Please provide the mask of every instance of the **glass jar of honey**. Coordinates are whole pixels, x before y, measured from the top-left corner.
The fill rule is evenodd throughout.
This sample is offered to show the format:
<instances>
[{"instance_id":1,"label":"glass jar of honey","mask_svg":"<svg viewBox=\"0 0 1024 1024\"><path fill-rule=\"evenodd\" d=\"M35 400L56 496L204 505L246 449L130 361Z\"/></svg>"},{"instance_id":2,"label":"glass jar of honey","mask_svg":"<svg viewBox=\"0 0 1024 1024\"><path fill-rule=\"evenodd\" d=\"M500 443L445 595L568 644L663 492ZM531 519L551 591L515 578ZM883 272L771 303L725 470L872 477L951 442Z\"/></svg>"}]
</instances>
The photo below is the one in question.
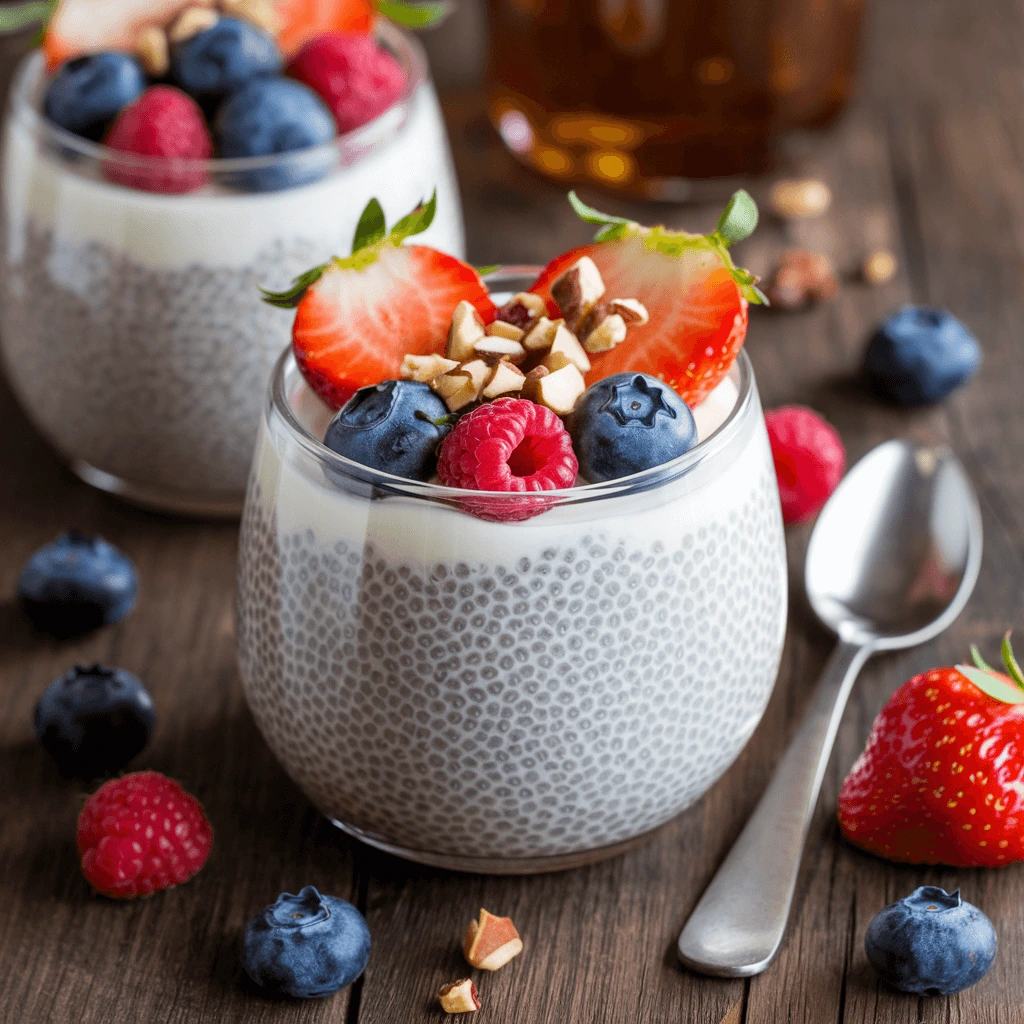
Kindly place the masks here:
<instances>
[{"instance_id":1,"label":"glass jar of honey","mask_svg":"<svg viewBox=\"0 0 1024 1024\"><path fill-rule=\"evenodd\" d=\"M764 171L771 163L774 140L788 129L824 127L841 112L853 88L864 0L490 0L491 42L489 65L491 118L509 149L524 162L552 178L567 181L589 181L652 198L683 200L691 193L692 180Z\"/></svg>"}]
</instances>

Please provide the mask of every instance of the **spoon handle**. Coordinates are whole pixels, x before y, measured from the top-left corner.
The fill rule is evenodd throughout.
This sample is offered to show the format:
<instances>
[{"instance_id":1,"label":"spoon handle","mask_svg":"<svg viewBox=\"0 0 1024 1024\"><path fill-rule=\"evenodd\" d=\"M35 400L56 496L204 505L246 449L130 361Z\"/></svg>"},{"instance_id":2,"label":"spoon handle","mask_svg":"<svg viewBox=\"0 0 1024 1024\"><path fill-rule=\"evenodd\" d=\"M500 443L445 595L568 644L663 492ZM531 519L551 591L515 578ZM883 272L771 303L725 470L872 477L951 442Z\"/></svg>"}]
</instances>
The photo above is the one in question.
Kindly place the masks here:
<instances>
[{"instance_id":1,"label":"spoon handle","mask_svg":"<svg viewBox=\"0 0 1024 1024\"><path fill-rule=\"evenodd\" d=\"M765 969L777 952L783 938L794 893L805 840L840 721L853 683L872 650L840 640L825 668L807 714L753 814L687 922L679 938L678 951L683 964L697 971L718 976L737 977L754 975Z\"/></svg>"}]
</instances>

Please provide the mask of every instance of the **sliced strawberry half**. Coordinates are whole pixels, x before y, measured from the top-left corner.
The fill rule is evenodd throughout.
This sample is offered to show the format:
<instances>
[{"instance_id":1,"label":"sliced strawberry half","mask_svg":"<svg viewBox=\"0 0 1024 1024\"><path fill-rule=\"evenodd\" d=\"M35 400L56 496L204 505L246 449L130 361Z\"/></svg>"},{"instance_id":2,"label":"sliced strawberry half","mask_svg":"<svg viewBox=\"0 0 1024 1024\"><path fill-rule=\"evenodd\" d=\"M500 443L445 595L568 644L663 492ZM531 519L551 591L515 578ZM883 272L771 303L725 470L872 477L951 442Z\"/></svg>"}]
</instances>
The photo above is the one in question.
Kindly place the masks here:
<instances>
[{"instance_id":1,"label":"sliced strawberry half","mask_svg":"<svg viewBox=\"0 0 1024 1024\"><path fill-rule=\"evenodd\" d=\"M550 294L550 283L582 256L591 256L603 276L607 298L638 298L651 314L647 324L632 327L626 340L608 352L591 356L592 368L585 378L588 385L615 373L630 371L649 373L671 385L691 407L699 404L728 373L746 337L749 302L765 302L763 294L756 288L756 278L733 263L727 246L750 235L757 223L757 208L747 193L740 191L733 196L714 233L704 236L640 226L634 222L605 215L584 205L570 192L570 200L583 220L603 225L593 244L578 247L556 258L543 271L531 289L546 299L553 317L559 314Z\"/></svg>"},{"instance_id":2,"label":"sliced strawberry half","mask_svg":"<svg viewBox=\"0 0 1024 1024\"><path fill-rule=\"evenodd\" d=\"M386 232L383 213L376 199L370 201L357 227L352 256L314 268L297 279L290 290L279 293L264 292L264 300L273 305L297 310L292 332L294 354L307 383L331 406L339 409L358 388L398 377L405 354L442 353L454 309L463 299L472 303L486 323L494 319L497 311L477 270L454 257L425 246L402 244L405 239L428 229L436 209L436 195Z\"/></svg>"}]
</instances>

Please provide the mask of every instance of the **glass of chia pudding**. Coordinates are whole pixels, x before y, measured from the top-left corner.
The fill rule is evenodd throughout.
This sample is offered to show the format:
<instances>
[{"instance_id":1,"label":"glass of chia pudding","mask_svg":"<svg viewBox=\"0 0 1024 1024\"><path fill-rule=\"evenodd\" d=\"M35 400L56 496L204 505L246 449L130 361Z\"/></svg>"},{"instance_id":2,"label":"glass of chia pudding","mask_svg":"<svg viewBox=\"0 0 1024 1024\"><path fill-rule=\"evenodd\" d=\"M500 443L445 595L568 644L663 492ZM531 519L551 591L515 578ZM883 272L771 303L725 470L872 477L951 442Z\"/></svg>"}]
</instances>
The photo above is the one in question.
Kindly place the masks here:
<instances>
[{"instance_id":1,"label":"glass of chia pudding","mask_svg":"<svg viewBox=\"0 0 1024 1024\"><path fill-rule=\"evenodd\" d=\"M252 43L257 27L206 9L181 13L187 25L149 26L135 56L111 50L69 60L53 73L41 51L30 55L15 79L4 143L0 341L9 382L32 422L83 480L140 504L183 514L239 515L267 382L290 331L289 315L261 301L259 287L284 288L296 274L349 245L368 195L377 194L386 212L397 217L436 191L443 207L427 238L440 249L461 255L464 242L458 192L439 106L419 43L389 22L378 23L368 45L389 64L371 99L329 94L333 62L378 75L370 57L316 50L298 67L303 50L286 65L269 31ZM234 79L209 84L210 67Z\"/></svg>"},{"instance_id":2,"label":"glass of chia pudding","mask_svg":"<svg viewBox=\"0 0 1024 1024\"><path fill-rule=\"evenodd\" d=\"M759 722L774 685L786 626L787 582L784 534L771 451L750 361L738 347L722 360L720 347L704 388L692 387L691 435L667 461L609 478L587 440L603 414L589 415L603 382L595 379L565 420L575 449L567 474L533 486L528 463L563 426L548 419L531 455L528 436L506 460L515 479L493 490L452 485L452 462L480 473L489 439L473 462L471 422L485 411L529 416L556 394L523 388L535 401L481 398L460 409L434 465L409 473L399 444L377 465L338 437L342 420L362 428L374 418L374 396L400 394L393 381L358 391L337 414L292 351L277 361L262 418L241 531L237 612L241 677L249 706L270 748L313 803L340 828L373 846L428 865L491 873L527 873L580 865L618 853L688 808L731 766ZM640 418L645 452L658 443L646 429L672 417L658 402L658 378L626 372L604 379ZM515 304L567 266L558 260L539 278L531 268L509 268L487 277L499 324L516 321ZM638 329L634 361L648 366L657 336ZM709 262L687 302L722 285ZM594 251L609 284L635 280ZM651 320L667 311L662 295L648 289ZM301 306L295 332L296 353L304 355ZM457 312L445 353L457 345ZM403 385L420 364L406 358ZM440 395L451 391L435 379L429 386ZM566 315L580 339L586 326ZM492 338L515 333L490 325Z\"/></svg>"}]
</instances>

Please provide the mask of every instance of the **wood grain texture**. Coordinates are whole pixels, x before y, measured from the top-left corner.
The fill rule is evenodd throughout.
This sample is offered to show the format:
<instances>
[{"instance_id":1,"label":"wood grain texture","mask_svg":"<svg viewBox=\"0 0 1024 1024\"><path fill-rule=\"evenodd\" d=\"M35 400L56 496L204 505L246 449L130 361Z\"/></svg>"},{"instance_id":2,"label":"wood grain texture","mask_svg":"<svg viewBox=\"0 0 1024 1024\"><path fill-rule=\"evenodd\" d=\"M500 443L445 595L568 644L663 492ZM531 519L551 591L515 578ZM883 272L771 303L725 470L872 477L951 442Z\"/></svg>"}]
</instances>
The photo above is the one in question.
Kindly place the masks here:
<instances>
[{"instance_id":1,"label":"wood grain texture","mask_svg":"<svg viewBox=\"0 0 1024 1024\"><path fill-rule=\"evenodd\" d=\"M788 156L795 169L825 178L836 197L821 219L789 227L768 218L738 256L763 273L781 247L798 244L827 251L847 279L836 303L795 315L754 310L748 344L765 406L801 401L823 411L840 429L853 460L890 435L946 440L965 461L982 499L987 548L977 593L960 621L931 645L869 663L846 716L814 824L788 940L773 967L750 982L706 979L680 969L673 954L677 932L754 804L810 696L832 641L814 622L799 585L808 530L790 530L791 624L777 688L760 728L739 761L701 802L635 851L591 868L527 879L463 876L412 866L354 844L323 822L275 764L243 704L234 663L232 605L236 532L232 526L185 523L131 510L86 488L61 467L0 387L0 845L0 1022L74 1024L137 1022L324 1022L410 1024L443 1020L434 998L440 984L466 974L458 938L479 907L514 917L526 952L498 973L478 978L484 1005L473 1024L573 1024L680 1021L694 1024L1024 1022L1024 989L1018 968L1024 948L1024 873L1019 866L991 872L899 867L863 856L839 841L832 812L842 777L861 749L874 715L894 687L916 671L961 659L972 639L991 651L1005 628L1024 619L1024 480L1018 467L1024 440L1024 289L1024 8L1005 0L981 8L946 0L891 0L874 6L861 91L841 125L827 137L794 140ZM161 716L153 744L136 763L175 775L204 801L216 828L215 852L204 872L182 889L123 906L92 897L78 872L73 842L75 816L85 794L59 779L32 740L31 709L45 685L75 661L111 661L138 673L152 689ZM340 997L303 1004L263 1000L238 977L237 950L246 920L279 892L309 883L356 902L366 913L376 944L364 979ZM925 882L960 889L994 919L1002 948L991 973L975 988L952 999L917 1000L878 985L863 955L863 931L878 908ZM589 236L564 201L564 188L536 178L509 160L487 123L478 95L460 92L446 99L474 262L540 262ZM11 601L18 570L31 551L70 524L101 532L136 559L143 583L139 607L123 624L78 643L57 645L32 634ZM946 305L976 331L986 350L978 380L938 409L902 413L872 399L857 378L867 334L884 314L909 300ZM653 208L587 193L584 198L612 211L706 230L717 214L710 206ZM881 246L896 251L902 270L892 283L875 289L849 279L865 253ZM768 184L751 185L760 200Z\"/></svg>"}]
</instances>

